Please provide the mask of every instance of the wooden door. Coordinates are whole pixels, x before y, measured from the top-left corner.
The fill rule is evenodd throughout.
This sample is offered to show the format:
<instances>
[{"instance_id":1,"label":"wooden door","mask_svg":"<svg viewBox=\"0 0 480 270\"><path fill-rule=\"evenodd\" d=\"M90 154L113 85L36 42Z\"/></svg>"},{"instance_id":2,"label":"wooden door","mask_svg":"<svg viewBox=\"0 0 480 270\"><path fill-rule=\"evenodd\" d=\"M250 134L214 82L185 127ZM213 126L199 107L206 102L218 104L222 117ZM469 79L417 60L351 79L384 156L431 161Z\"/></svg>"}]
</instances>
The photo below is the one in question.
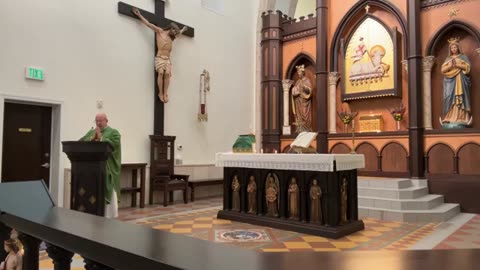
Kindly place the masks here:
<instances>
[{"instance_id":1,"label":"wooden door","mask_svg":"<svg viewBox=\"0 0 480 270\"><path fill-rule=\"evenodd\" d=\"M7 182L33 180L43 179L48 187L50 175L50 157L51 135L51 119L52 111L51 107L24 104L10 103L5 103L4 118L3 143L2 172L2 182Z\"/></svg>"}]
</instances>

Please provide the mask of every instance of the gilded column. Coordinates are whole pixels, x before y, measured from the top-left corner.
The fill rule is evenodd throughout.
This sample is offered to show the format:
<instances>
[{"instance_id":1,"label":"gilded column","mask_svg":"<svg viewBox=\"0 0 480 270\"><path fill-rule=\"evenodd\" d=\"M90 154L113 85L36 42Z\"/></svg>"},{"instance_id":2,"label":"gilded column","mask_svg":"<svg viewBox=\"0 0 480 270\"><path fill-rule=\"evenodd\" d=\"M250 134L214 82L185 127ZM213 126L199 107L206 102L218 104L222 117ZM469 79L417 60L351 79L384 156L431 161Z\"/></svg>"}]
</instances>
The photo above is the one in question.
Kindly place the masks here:
<instances>
[{"instance_id":1,"label":"gilded column","mask_svg":"<svg viewBox=\"0 0 480 270\"><path fill-rule=\"evenodd\" d=\"M333 134L336 133L336 93L337 83L339 79L339 73L337 72L330 72L329 75L329 133Z\"/></svg>"},{"instance_id":2,"label":"gilded column","mask_svg":"<svg viewBox=\"0 0 480 270\"><path fill-rule=\"evenodd\" d=\"M431 94L431 71L433 66L435 62L435 56L427 56L423 58L423 96L424 122L424 126L426 130L432 130L432 117Z\"/></svg>"},{"instance_id":3,"label":"gilded column","mask_svg":"<svg viewBox=\"0 0 480 270\"><path fill-rule=\"evenodd\" d=\"M282 80L283 94L283 135L290 135L291 133L291 128L289 122L289 92L290 88L294 81L287 79L286 80Z\"/></svg>"}]
</instances>

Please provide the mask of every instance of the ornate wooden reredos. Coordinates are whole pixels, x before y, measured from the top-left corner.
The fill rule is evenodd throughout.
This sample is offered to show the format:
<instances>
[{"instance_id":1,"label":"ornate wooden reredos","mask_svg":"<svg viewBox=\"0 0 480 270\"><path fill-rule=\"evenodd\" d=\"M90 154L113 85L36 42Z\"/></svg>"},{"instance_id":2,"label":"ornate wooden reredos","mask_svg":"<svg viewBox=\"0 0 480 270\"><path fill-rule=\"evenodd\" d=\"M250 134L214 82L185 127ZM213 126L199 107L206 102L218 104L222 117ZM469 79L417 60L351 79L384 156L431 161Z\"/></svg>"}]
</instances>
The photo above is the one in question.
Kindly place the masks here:
<instances>
[{"instance_id":1,"label":"ornate wooden reredos","mask_svg":"<svg viewBox=\"0 0 480 270\"><path fill-rule=\"evenodd\" d=\"M312 14L306 17L301 17L298 21L283 15L280 11L274 12L270 11L262 14L263 23L262 32L262 82L261 86L262 98L262 138L264 152L280 152L282 148L281 144L283 107L282 84L282 79L295 79L295 63L306 65L306 74L311 80L315 88L312 103L315 113L312 124L318 134L316 147L318 152L328 153L328 135L326 118L318 116L327 114L327 82L328 78L327 63L327 28L328 24L327 15L327 1L319 0L317 2L316 17ZM299 52L291 63L284 63L283 54L284 45L300 39L308 39L315 38L315 47L311 55ZM320 62L314 59L323 59ZM288 71L283 69L288 66Z\"/></svg>"},{"instance_id":2,"label":"ornate wooden reredos","mask_svg":"<svg viewBox=\"0 0 480 270\"><path fill-rule=\"evenodd\" d=\"M366 168L358 172L362 175L428 178L432 191L460 190L462 182L480 193L480 181L467 177L480 175L480 171L468 164L479 164L480 154L474 151L480 144L480 77L475 75L480 74L480 23L472 12L478 4L478 0L465 1L461 0L392 0L388 1L366 0L355 1L348 9L342 1L317 0L316 13L297 19L292 19L278 11L268 11L261 16L263 21L261 49L262 69L261 85L262 101L262 147L264 152L285 151L296 136L291 112L284 114L284 108L291 110L291 104L284 107L283 98L282 80L297 80L295 66L303 64L314 85L313 101L313 131L318 132L315 144L318 153L347 153L354 150L365 155ZM391 34L396 59L391 65L397 70L389 75L396 76L395 83L390 92L381 92L377 95L342 95L346 81L352 79L345 69L347 53L356 48L349 42L357 29L367 19L373 19ZM472 125L467 128L455 129L443 129L438 119L443 115L443 87L444 75L439 71L448 54L448 40L453 37L459 38L461 50L471 61L471 105ZM359 133L357 122L362 115L376 115L383 120L383 130L377 133ZM352 144L350 129L345 135L343 123L336 114L342 110L358 112L356 120L356 145ZM460 202L465 209L480 209L480 205L472 206L472 199L448 193L447 201ZM390 111L402 105L406 108L403 118L397 123ZM288 115L292 134L287 136L283 129L284 115Z\"/></svg>"}]
</instances>

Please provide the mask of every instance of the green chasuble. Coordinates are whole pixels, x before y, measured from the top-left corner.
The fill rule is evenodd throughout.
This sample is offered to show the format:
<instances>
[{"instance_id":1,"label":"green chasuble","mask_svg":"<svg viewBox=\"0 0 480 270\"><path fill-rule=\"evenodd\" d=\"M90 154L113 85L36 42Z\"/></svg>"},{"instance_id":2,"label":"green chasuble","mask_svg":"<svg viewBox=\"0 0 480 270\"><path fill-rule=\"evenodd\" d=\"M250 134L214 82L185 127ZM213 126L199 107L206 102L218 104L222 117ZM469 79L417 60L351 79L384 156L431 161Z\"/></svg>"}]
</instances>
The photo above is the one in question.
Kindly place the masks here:
<instances>
[{"instance_id":1,"label":"green chasuble","mask_svg":"<svg viewBox=\"0 0 480 270\"><path fill-rule=\"evenodd\" d=\"M105 200L109 205L112 195L112 191L115 190L119 201L120 197L120 182L121 160L121 135L117 130L107 126L101 130L102 136L101 141L108 142L113 147L113 151L111 155L108 159L106 163L106 181ZM91 141L95 134L95 129L91 129L88 133L79 140L83 141Z\"/></svg>"}]
</instances>

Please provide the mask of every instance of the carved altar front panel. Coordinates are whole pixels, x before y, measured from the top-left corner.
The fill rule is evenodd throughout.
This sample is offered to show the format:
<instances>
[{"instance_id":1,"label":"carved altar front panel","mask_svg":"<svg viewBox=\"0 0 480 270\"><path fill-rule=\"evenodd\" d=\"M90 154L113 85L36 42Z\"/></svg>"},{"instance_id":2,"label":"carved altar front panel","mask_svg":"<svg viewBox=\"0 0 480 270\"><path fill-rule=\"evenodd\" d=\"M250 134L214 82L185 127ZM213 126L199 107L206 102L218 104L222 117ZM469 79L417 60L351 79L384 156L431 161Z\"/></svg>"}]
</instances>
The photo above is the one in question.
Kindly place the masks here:
<instances>
[{"instance_id":1,"label":"carved altar front panel","mask_svg":"<svg viewBox=\"0 0 480 270\"><path fill-rule=\"evenodd\" d=\"M383 119L382 115L364 115L359 117L359 125L360 127L359 132L382 132L383 130Z\"/></svg>"},{"instance_id":2,"label":"carved altar front panel","mask_svg":"<svg viewBox=\"0 0 480 270\"><path fill-rule=\"evenodd\" d=\"M216 156L216 166L224 166L224 199L223 210L219 211L218 218L231 220L289 230L326 237L337 238L347 235L364 228L363 222L358 220L357 167L363 167L363 155L346 155L260 154L234 154L222 153Z\"/></svg>"}]
</instances>

